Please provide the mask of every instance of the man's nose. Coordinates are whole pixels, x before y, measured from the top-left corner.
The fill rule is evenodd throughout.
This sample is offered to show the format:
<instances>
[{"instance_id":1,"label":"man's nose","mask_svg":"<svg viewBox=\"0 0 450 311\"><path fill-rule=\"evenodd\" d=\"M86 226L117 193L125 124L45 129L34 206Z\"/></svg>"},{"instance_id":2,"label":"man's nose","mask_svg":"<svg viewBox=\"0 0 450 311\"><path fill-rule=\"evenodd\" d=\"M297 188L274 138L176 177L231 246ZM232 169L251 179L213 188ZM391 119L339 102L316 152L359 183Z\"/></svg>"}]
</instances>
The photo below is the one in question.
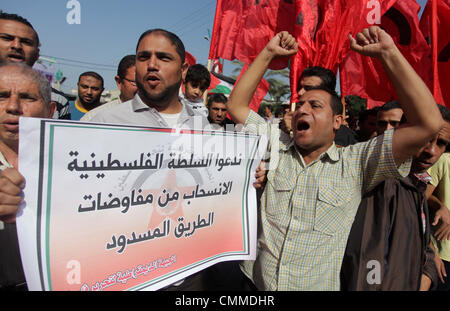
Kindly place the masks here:
<instances>
[{"instance_id":1,"label":"man's nose","mask_svg":"<svg viewBox=\"0 0 450 311\"><path fill-rule=\"evenodd\" d=\"M11 47L17 50L21 50L22 48L22 44L20 40L20 38L13 38L15 39L11 41Z\"/></svg>"},{"instance_id":2,"label":"man's nose","mask_svg":"<svg viewBox=\"0 0 450 311\"><path fill-rule=\"evenodd\" d=\"M158 60L156 56L152 56L148 59L147 64L148 71L149 70L153 70L158 69Z\"/></svg>"},{"instance_id":3,"label":"man's nose","mask_svg":"<svg viewBox=\"0 0 450 311\"><path fill-rule=\"evenodd\" d=\"M20 111L20 99L18 95L12 94L11 95L8 101L8 103L6 109L9 113L16 114Z\"/></svg>"}]
</instances>

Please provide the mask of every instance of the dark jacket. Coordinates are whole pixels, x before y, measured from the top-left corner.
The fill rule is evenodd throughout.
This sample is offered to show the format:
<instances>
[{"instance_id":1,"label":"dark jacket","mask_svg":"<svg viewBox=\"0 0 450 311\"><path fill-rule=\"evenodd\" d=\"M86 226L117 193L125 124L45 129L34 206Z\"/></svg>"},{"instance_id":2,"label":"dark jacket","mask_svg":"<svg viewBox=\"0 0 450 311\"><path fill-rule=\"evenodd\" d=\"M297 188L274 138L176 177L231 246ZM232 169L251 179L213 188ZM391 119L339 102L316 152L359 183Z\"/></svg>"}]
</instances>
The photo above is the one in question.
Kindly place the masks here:
<instances>
[{"instance_id":1,"label":"dark jacket","mask_svg":"<svg viewBox=\"0 0 450 311\"><path fill-rule=\"evenodd\" d=\"M429 246L430 238L430 229L427 202L424 197L424 189L417 190L417 178L409 176L399 180L391 179L384 181L363 197L350 233L341 270L341 290L357 290L372 291L377 290L414 291L419 289L422 274L426 274L433 281L432 288L436 286L438 280L433 251ZM426 221L426 229L424 235L422 223L422 205ZM375 277L379 271L379 278Z\"/></svg>"}]
</instances>

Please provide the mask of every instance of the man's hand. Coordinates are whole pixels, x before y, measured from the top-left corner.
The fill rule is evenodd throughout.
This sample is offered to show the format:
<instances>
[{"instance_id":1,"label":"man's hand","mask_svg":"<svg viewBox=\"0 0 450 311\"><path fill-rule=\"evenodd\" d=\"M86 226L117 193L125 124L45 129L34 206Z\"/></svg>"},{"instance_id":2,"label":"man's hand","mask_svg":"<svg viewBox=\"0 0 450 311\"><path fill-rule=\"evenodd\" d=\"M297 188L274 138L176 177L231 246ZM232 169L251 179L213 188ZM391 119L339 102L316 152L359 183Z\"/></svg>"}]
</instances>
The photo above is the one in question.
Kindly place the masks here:
<instances>
[{"instance_id":1,"label":"man's hand","mask_svg":"<svg viewBox=\"0 0 450 311\"><path fill-rule=\"evenodd\" d=\"M284 115L282 120L280 122L280 129L287 134L290 134L290 132L292 129L292 117L293 113L291 110Z\"/></svg>"},{"instance_id":2,"label":"man's hand","mask_svg":"<svg viewBox=\"0 0 450 311\"><path fill-rule=\"evenodd\" d=\"M441 205L439 209L436 211L433 223L432 224L433 226L437 225L440 220L441 220L443 224L448 225L450 225L450 211L445 205Z\"/></svg>"},{"instance_id":3,"label":"man's hand","mask_svg":"<svg viewBox=\"0 0 450 311\"><path fill-rule=\"evenodd\" d=\"M16 217L18 210L19 206L23 200L21 196L20 196L25 185L25 181L23 176L14 168L6 168L0 175L0 220L6 223L15 223Z\"/></svg>"},{"instance_id":4,"label":"man's hand","mask_svg":"<svg viewBox=\"0 0 450 311\"><path fill-rule=\"evenodd\" d=\"M436 229L433 235L438 241L445 240L450 240L450 225L442 223L441 223L438 228L439 229Z\"/></svg>"},{"instance_id":5,"label":"man's hand","mask_svg":"<svg viewBox=\"0 0 450 311\"><path fill-rule=\"evenodd\" d=\"M439 255L436 252L435 255L435 259L434 259L437 271L437 273L441 282L444 283L445 283L444 277L448 277L447 276L444 263L443 262Z\"/></svg>"},{"instance_id":6,"label":"man's hand","mask_svg":"<svg viewBox=\"0 0 450 311\"><path fill-rule=\"evenodd\" d=\"M295 55L298 50L298 44L293 36L286 31L282 31L274 36L268 43L265 48L269 53L273 55L273 57L281 57Z\"/></svg>"},{"instance_id":7,"label":"man's hand","mask_svg":"<svg viewBox=\"0 0 450 311\"><path fill-rule=\"evenodd\" d=\"M393 49L396 49L395 43L389 34L388 34L378 26L371 26L373 27L362 29L364 30L356 35L356 39L349 35L351 46L350 44L351 49L363 55L378 58L380 58L384 52L388 52Z\"/></svg>"},{"instance_id":8,"label":"man's hand","mask_svg":"<svg viewBox=\"0 0 450 311\"><path fill-rule=\"evenodd\" d=\"M265 167L265 163L266 162L262 161L261 162L257 169L256 170L255 176L256 180L253 184L253 185L255 188L256 189L261 189L265 186L267 179L267 171Z\"/></svg>"}]
</instances>

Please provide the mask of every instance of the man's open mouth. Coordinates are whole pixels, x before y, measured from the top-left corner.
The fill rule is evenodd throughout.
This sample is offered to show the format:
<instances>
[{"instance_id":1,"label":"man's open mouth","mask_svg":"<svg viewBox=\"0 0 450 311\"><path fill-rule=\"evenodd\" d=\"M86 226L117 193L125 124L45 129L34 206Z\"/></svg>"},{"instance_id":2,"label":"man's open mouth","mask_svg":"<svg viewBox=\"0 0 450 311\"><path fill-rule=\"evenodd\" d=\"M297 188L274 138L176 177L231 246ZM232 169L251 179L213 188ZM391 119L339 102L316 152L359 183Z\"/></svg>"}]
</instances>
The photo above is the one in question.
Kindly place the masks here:
<instances>
[{"instance_id":1,"label":"man's open mouth","mask_svg":"<svg viewBox=\"0 0 450 311\"><path fill-rule=\"evenodd\" d=\"M306 131L310 128L310 124L306 121L300 120L298 121L297 122L297 131L301 132L302 131Z\"/></svg>"},{"instance_id":2,"label":"man's open mouth","mask_svg":"<svg viewBox=\"0 0 450 311\"><path fill-rule=\"evenodd\" d=\"M10 61L17 62L23 62L25 59L23 55L15 53L10 53L9 55L8 53L8 58Z\"/></svg>"}]
</instances>

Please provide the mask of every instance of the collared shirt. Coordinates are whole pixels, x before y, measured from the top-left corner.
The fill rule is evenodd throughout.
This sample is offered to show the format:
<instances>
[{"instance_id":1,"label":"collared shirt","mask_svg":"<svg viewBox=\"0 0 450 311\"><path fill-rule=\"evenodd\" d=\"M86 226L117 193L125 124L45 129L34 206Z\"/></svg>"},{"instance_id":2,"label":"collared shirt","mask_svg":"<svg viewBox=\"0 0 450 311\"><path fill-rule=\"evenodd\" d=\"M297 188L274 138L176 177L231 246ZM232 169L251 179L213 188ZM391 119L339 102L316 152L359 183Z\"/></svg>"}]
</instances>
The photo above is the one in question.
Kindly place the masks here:
<instances>
[{"instance_id":1,"label":"collared shirt","mask_svg":"<svg viewBox=\"0 0 450 311\"><path fill-rule=\"evenodd\" d=\"M122 103L119 97L117 99L101 105L91 110L86 112L81 118L80 121L89 122L93 117L95 115L101 111L105 109L108 109L112 107Z\"/></svg>"},{"instance_id":2,"label":"collared shirt","mask_svg":"<svg viewBox=\"0 0 450 311\"><path fill-rule=\"evenodd\" d=\"M109 123L125 125L132 125L156 127L171 128L156 109L150 107L144 103L137 93L134 98L131 100L102 111L95 115L90 121L93 122ZM193 110L184 100L180 98L183 107L178 120L177 128L188 129L211 129L207 118Z\"/></svg>"},{"instance_id":3,"label":"collared shirt","mask_svg":"<svg viewBox=\"0 0 450 311\"><path fill-rule=\"evenodd\" d=\"M261 207L259 211L258 240L257 245L258 251L256 261L247 261L243 263L242 270L255 284L259 290L339 290L339 274L349 232L362 196L367 191L386 178L400 178L408 175L411 161L406 162L397 168L392 153L392 130L367 142L338 149L334 144L316 160L307 165L294 143L288 136L274 137L270 124L251 110L243 129L260 134L268 134L271 151L270 167L274 167L267 175L268 182L261 199Z\"/></svg>"}]
</instances>

